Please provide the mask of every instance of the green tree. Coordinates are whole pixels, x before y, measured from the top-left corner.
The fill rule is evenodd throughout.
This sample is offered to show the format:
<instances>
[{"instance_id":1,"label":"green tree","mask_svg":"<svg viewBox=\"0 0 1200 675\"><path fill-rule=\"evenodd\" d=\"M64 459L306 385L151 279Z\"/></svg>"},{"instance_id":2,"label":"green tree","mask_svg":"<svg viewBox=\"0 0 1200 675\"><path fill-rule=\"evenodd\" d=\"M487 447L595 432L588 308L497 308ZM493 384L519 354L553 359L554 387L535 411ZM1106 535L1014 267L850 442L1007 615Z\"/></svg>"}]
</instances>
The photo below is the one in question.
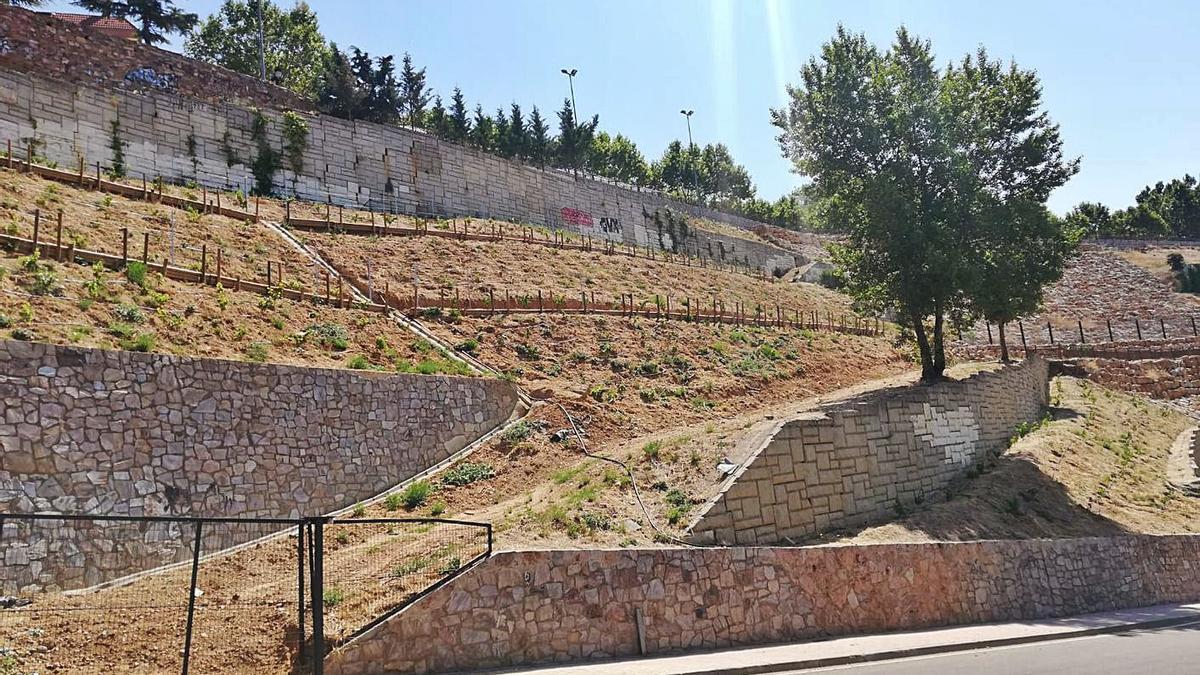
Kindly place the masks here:
<instances>
[{"instance_id":1,"label":"green tree","mask_svg":"<svg viewBox=\"0 0 1200 675\"><path fill-rule=\"evenodd\" d=\"M705 198L714 198L724 201L732 201L752 198L754 191L748 171L734 161L727 147L723 143L714 145L706 145L700 153L699 169L701 195Z\"/></svg>"},{"instance_id":2,"label":"green tree","mask_svg":"<svg viewBox=\"0 0 1200 675\"><path fill-rule=\"evenodd\" d=\"M403 57L400 81L400 92L402 103L402 112L411 127L421 126L425 116L425 109L432 97L432 92L426 89L426 68L415 69L410 55L406 52Z\"/></svg>"},{"instance_id":3,"label":"green tree","mask_svg":"<svg viewBox=\"0 0 1200 675\"><path fill-rule=\"evenodd\" d=\"M660 159L656 161L653 167L653 174L655 181L669 192L681 197L693 192L694 186L701 183L699 173L701 169L700 152L696 146L685 149L682 143L676 140L669 143Z\"/></svg>"},{"instance_id":4,"label":"green tree","mask_svg":"<svg viewBox=\"0 0 1200 675\"><path fill-rule=\"evenodd\" d=\"M531 113L528 128L529 159L543 168L550 158L551 144L550 131L538 108L534 106Z\"/></svg>"},{"instance_id":5,"label":"green tree","mask_svg":"<svg viewBox=\"0 0 1200 675\"><path fill-rule=\"evenodd\" d=\"M167 36L174 33L185 33L193 29L200 19L197 14L184 11L174 6L173 0L75 0L74 4L88 11L95 12L102 16L128 19L137 27L139 38L144 44L151 45L168 42Z\"/></svg>"},{"instance_id":6,"label":"green tree","mask_svg":"<svg viewBox=\"0 0 1200 675\"><path fill-rule=\"evenodd\" d=\"M437 137L441 139L449 139L451 135L451 124L449 116L444 106L440 96L435 96L433 105L426 114L425 118L424 127L429 130Z\"/></svg>"},{"instance_id":7,"label":"green tree","mask_svg":"<svg viewBox=\"0 0 1200 675\"><path fill-rule=\"evenodd\" d=\"M324 113L351 120L362 104L363 94L358 85L349 59L345 53L338 49L336 44L331 43L316 85L318 109Z\"/></svg>"},{"instance_id":8,"label":"green tree","mask_svg":"<svg viewBox=\"0 0 1200 675\"><path fill-rule=\"evenodd\" d=\"M262 9L265 64L268 78L277 73L282 77L278 83L305 97L315 98L329 48L321 33L316 15L304 1L298 2L289 10L284 10L269 0L263 0ZM257 0L226 0L220 8L201 23L185 40L184 51L188 56L224 67L243 74L256 76L260 73Z\"/></svg>"},{"instance_id":9,"label":"green tree","mask_svg":"<svg viewBox=\"0 0 1200 675\"><path fill-rule=\"evenodd\" d=\"M529 156L528 141L528 133L523 113L519 104L515 103L511 104L505 141L505 156L525 159Z\"/></svg>"},{"instance_id":10,"label":"green tree","mask_svg":"<svg viewBox=\"0 0 1200 675\"><path fill-rule=\"evenodd\" d=\"M882 53L865 39L841 28L801 70L802 84L788 87L789 106L771 112L782 150L800 173L813 179L809 190L823 219L845 230L845 242L833 247L833 258L858 308L876 312L893 310L918 344L924 382L940 380L945 369L944 324L947 316L976 311L992 311L1004 303L983 296L988 261L997 259L1025 236L1027 226L1010 222L1042 210L1050 191L1066 182L1078 169L1078 162L1063 159L1059 130L1041 110L1040 85L1035 73L1016 68L996 69L983 52L939 73L929 43L898 29L893 45ZM1052 269L1014 290L1010 303L1028 297Z\"/></svg>"},{"instance_id":11,"label":"green tree","mask_svg":"<svg viewBox=\"0 0 1200 675\"><path fill-rule=\"evenodd\" d=\"M596 174L632 185L648 185L650 181L650 169L644 157L633 141L620 134L611 137L607 132L600 131L594 137L588 157L588 169Z\"/></svg>"},{"instance_id":12,"label":"green tree","mask_svg":"<svg viewBox=\"0 0 1200 675\"><path fill-rule=\"evenodd\" d=\"M506 158L511 157L507 143L509 132L509 122L502 108L497 108L494 118L494 138L492 147L492 151L501 156Z\"/></svg>"},{"instance_id":13,"label":"green tree","mask_svg":"<svg viewBox=\"0 0 1200 675\"><path fill-rule=\"evenodd\" d=\"M579 169L585 165L587 152L591 145L592 138L598 125L598 115L594 116L589 122L577 123L569 99L564 99L563 106L557 114L559 119L559 134L557 139L555 157L558 166L572 169L574 174L578 175Z\"/></svg>"},{"instance_id":14,"label":"green tree","mask_svg":"<svg viewBox=\"0 0 1200 675\"><path fill-rule=\"evenodd\" d=\"M1099 236L1114 234L1112 215L1107 207L1102 204L1091 202L1082 202L1066 215L1065 219L1068 225L1086 235Z\"/></svg>"},{"instance_id":15,"label":"green tree","mask_svg":"<svg viewBox=\"0 0 1200 675\"><path fill-rule=\"evenodd\" d=\"M474 119L469 134L469 140L472 145L484 151L492 151L496 143L496 130L494 120L484 112L481 104L477 104L474 110Z\"/></svg>"},{"instance_id":16,"label":"green tree","mask_svg":"<svg viewBox=\"0 0 1200 675\"><path fill-rule=\"evenodd\" d=\"M464 97L459 87L455 87L452 97L451 106L448 113L449 121L449 139L464 144L468 139L471 130L471 126L467 116L467 110Z\"/></svg>"}]
</instances>

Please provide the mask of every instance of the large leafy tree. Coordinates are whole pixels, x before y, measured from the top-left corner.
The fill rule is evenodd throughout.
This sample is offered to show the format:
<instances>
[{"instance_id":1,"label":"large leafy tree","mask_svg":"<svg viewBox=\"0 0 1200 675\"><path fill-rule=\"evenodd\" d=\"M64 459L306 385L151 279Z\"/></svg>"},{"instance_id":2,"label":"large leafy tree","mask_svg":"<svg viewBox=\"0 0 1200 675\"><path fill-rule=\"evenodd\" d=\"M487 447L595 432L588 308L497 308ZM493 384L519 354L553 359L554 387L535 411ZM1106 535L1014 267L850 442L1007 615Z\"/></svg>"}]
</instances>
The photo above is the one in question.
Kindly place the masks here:
<instances>
[{"instance_id":1,"label":"large leafy tree","mask_svg":"<svg viewBox=\"0 0 1200 675\"><path fill-rule=\"evenodd\" d=\"M695 146L686 149L680 141L672 141L668 145L660 159L655 162L652 170L655 181L670 192L679 195L686 195L701 184L699 173L702 169L701 162L701 151Z\"/></svg>"},{"instance_id":2,"label":"large leafy tree","mask_svg":"<svg viewBox=\"0 0 1200 675\"><path fill-rule=\"evenodd\" d=\"M102 16L128 19L137 27L139 39L148 46L167 42L169 34L189 32L199 22L198 14L187 12L175 6L173 0L76 0L74 4L88 11L95 12Z\"/></svg>"},{"instance_id":3,"label":"large leafy tree","mask_svg":"<svg viewBox=\"0 0 1200 675\"><path fill-rule=\"evenodd\" d=\"M403 55L400 82L401 115L411 127L421 126L425 115L425 109L434 95L426 87L426 68L417 69L414 67L411 55L407 53Z\"/></svg>"},{"instance_id":4,"label":"large leafy tree","mask_svg":"<svg viewBox=\"0 0 1200 675\"><path fill-rule=\"evenodd\" d=\"M946 317L971 312L989 313L1037 295L1056 271L1013 265L1012 277L1026 280L998 299L985 295L989 260L998 260L1024 242L1036 246L1028 232L1042 233L1069 248L1069 231L1060 227L1056 233L1037 216L1049 194L1078 170L1078 160L1064 160L1059 130L1042 110L1040 86L1035 73L991 63L983 52L943 71L936 69L930 44L900 29L892 46L884 52L842 27L801 70L801 84L789 87L789 106L772 112L782 150L800 173L813 179L809 192L821 217L847 232L844 243L833 247L833 256L849 291L863 310L894 311L918 344L924 381L940 380L945 369L944 328Z\"/></svg>"},{"instance_id":5,"label":"large leafy tree","mask_svg":"<svg viewBox=\"0 0 1200 675\"><path fill-rule=\"evenodd\" d=\"M185 40L184 48L186 55L248 75L257 76L260 71L258 40L258 2L262 2L264 58L268 77L280 76L280 84L308 98L315 98L329 49L321 33L316 15L304 1L298 2L290 9L285 10L269 0L225 0L220 9L203 21Z\"/></svg>"},{"instance_id":6,"label":"large leafy tree","mask_svg":"<svg viewBox=\"0 0 1200 675\"><path fill-rule=\"evenodd\" d=\"M620 134L611 137L607 132L600 131L594 137L588 159L589 170L599 175L633 185L647 185L650 181L650 169L644 157L633 141Z\"/></svg>"},{"instance_id":7,"label":"large leafy tree","mask_svg":"<svg viewBox=\"0 0 1200 675\"><path fill-rule=\"evenodd\" d=\"M754 195L754 189L748 172L744 166L737 164L726 146L719 143L715 145L706 145L700 153L700 162L701 194L707 198L715 198L721 201L732 201L748 199Z\"/></svg>"}]
</instances>

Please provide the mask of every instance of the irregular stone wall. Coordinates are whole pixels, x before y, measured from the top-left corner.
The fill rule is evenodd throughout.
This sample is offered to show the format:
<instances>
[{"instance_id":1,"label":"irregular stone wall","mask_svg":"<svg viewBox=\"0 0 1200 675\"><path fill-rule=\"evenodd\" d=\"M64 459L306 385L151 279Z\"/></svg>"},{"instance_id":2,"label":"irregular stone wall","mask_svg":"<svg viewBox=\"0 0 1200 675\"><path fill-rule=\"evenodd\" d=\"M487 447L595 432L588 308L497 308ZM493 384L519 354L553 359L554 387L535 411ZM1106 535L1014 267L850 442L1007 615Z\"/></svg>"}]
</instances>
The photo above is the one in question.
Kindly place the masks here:
<instances>
[{"instance_id":1,"label":"irregular stone wall","mask_svg":"<svg viewBox=\"0 0 1200 675\"><path fill-rule=\"evenodd\" d=\"M1129 360L1171 358L1200 354L1200 338L1189 336L1175 338L1089 343L1059 342L1054 345L1030 345L1026 351L1019 345L1009 345L1010 356L1021 356L1027 351L1048 359L1099 358ZM999 358L1000 350L998 345L956 345L953 349L955 354L971 360L993 360Z\"/></svg>"},{"instance_id":2,"label":"irregular stone wall","mask_svg":"<svg viewBox=\"0 0 1200 675\"><path fill-rule=\"evenodd\" d=\"M1162 400L1172 400L1200 395L1200 356L1191 355L1175 358L1166 358L1131 360L1104 358L1089 358L1074 360L1073 365L1081 368L1089 379L1101 385L1126 392L1139 394Z\"/></svg>"},{"instance_id":3,"label":"irregular stone wall","mask_svg":"<svg viewBox=\"0 0 1200 675\"><path fill-rule=\"evenodd\" d=\"M1047 362L1036 356L1021 363L961 380L874 393L834 403L788 421L727 480L720 493L703 509L689 531L697 543L756 544L789 543L831 529L859 526L894 515L898 506L908 507L937 497L951 480L966 472L988 453L997 453L1006 448L1017 424L1038 418L1048 399L1048 369Z\"/></svg>"},{"instance_id":4,"label":"irregular stone wall","mask_svg":"<svg viewBox=\"0 0 1200 675\"><path fill-rule=\"evenodd\" d=\"M295 517L319 515L376 495L453 454L509 418L517 408L517 390L497 379L411 375L390 375L66 347L47 344L0 341L0 397L5 403L0 422L0 513L60 512L99 515L172 515L238 517ZM137 532L104 537L104 527L31 528L9 519L0 540L0 594L32 587L67 588L89 585L174 560L190 546L166 525L142 528Z\"/></svg>"},{"instance_id":5,"label":"irregular stone wall","mask_svg":"<svg viewBox=\"0 0 1200 675\"><path fill-rule=\"evenodd\" d=\"M274 192L310 199L418 215L488 217L558 227L596 238L654 247L763 268L768 272L790 269L799 263L797 255L772 245L697 228L694 220L684 224L682 214L724 222L745 229L760 224L739 216L673 201L652 192L644 192L504 159L407 129L324 116L305 116L310 127L300 175L281 168L275 175ZM110 91L0 69L0 142L10 138L21 154L32 140L37 154L73 169L82 157L87 166L111 165L114 122L118 123L127 172L221 188L253 186L249 165L258 151L251 133L254 111L234 105L211 105L163 92ZM277 153L284 145L279 114L268 111L267 140Z\"/></svg>"},{"instance_id":6,"label":"irregular stone wall","mask_svg":"<svg viewBox=\"0 0 1200 675\"><path fill-rule=\"evenodd\" d=\"M328 656L325 670L332 675L387 672L432 673L639 654L636 611L643 615L645 649L650 654L982 622L1025 620L1200 599L1200 536L1138 536L1106 539L1043 540L784 548L681 549L603 551L572 550L500 553Z\"/></svg>"},{"instance_id":7,"label":"irregular stone wall","mask_svg":"<svg viewBox=\"0 0 1200 675\"><path fill-rule=\"evenodd\" d=\"M131 89L163 89L210 101L236 100L263 106L289 106L304 109L309 104L289 90L163 49L87 30L49 15L0 4L0 66L17 71L84 84Z\"/></svg>"}]
</instances>

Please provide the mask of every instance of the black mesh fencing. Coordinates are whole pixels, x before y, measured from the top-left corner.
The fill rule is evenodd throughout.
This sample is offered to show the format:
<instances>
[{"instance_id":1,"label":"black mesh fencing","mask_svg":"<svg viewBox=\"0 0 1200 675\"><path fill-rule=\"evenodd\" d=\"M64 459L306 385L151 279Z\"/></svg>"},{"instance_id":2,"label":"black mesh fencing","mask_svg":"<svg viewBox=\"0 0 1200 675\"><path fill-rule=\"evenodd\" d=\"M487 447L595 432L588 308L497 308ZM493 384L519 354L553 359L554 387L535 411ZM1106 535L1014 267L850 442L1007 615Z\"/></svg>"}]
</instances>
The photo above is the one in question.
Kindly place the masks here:
<instances>
[{"instance_id":1,"label":"black mesh fencing","mask_svg":"<svg viewBox=\"0 0 1200 675\"><path fill-rule=\"evenodd\" d=\"M320 673L326 651L376 624L491 554L491 530L488 524L430 519L246 519L0 514L0 672L261 672Z\"/></svg>"}]
</instances>

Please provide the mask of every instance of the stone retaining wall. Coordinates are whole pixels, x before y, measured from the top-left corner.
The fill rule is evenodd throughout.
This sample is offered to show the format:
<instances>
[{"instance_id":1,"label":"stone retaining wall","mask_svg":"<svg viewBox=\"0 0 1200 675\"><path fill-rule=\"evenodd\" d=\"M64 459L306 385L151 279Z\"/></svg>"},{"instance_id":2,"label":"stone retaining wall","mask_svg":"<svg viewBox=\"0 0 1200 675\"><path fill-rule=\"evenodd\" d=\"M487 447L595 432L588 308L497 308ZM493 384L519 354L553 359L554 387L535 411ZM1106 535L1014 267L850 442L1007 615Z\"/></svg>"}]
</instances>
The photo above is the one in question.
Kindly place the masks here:
<instances>
[{"instance_id":1,"label":"stone retaining wall","mask_svg":"<svg viewBox=\"0 0 1200 675\"><path fill-rule=\"evenodd\" d=\"M500 553L328 656L325 670L332 675L389 672L422 674L639 654L636 613L641 612L646 653L651 654L983 622L1025 620L1200 599L1200 536L1138 536L1113 538L781 548L532 551Z\"/></svg>"},{"instance_id":2,"label":"stone retaining wall","mask_svg":"<svg viewBox=\"0 0 1200 675\"><path fill-rule=\"evenodd\" d=\"M1027 351L1048 359L1107 358L1128 360L1166 358L1171 358L1189 355L1200 355L1200 338L1190 336L1177 338L1088 343L1063 342L1053 345L1030 346ZM955 353L965 358L976 360L998 360L1000 353L999 345L969 345L959 344L952 347ZM1019 344L1013 345L1010 337L1009 352L1012 357L1022 357L1026 351Z\"/></svg>"},{"instance_id":3,"label":"stone retaining wall","mask_svg":"<svg viewBox=\"0 0 1200 675\"><path fill-rule=\"evenodd\" d=\"M1048 400L1048 364L1037 356L1018 364L958 381L872 393L828 405L788 421L727 480L720 493L702 510L689 529L696 543L763 544L791 543L827 530L865 525L894 515L895 510L937 498L948 483L971 468L988 453L998 453L1006 448L1017 424L1039 418Z\"/></svg>"},{"instance_id":4,"label":"stone retaining wall","mask_svg":"<svg viewBox=\"0 0 1200 675\"><path fill-rule=\"evenodd\" d=\"M795 254L764 242L698 229L695 220L683 223L682 214L727 223L746 230L759 224L744 217L674 201L653 192L640 191L521 163L438 139L420 131L326 116L304 115L310 129L299 175L281 167L274 177L274 191L311 200L419 215L489 217L561 228L596 238L646 246L773 270L787 270L802 262ZM213 188L252 187L250 165L258 150L251 133L255 111L232 104L209 104L163 91L108 90L4 70L0 61L0 143L11 139L21 158L32 141L37 154L73 170L82 158L87 166L111 166L114 122L129 174L195 182ZM277 153L284 146L280 113L266 110L268 142Z\"/></svg>"},{"instance_id":5,"label":"stone retaining wall","mask_svg":"<svg viewBox=\"0 0 1200 675\"><path fill-rule=\"evenodd\" d=\"M1082 369L1089 379L1104 386L1161 400L1172 400L1200 395L1200 355L1189 355L1176 358L1166 358L1127 360L1107 358L1076 359L1073 364Z\"/></svg>"},{"instance_id":6,"label":"stone retaining wall","mask_svg":"<svg viewBox=\"0 0 1200 675\"><path fill-rule=\"evenodd\" d=\"M411 375L391 375L67 347L0 340L0 474L0 513L56 512L113 515L172 515L238 517L295 517L319 515L370 498L437 463L510 418L518 403L516 388L498 379ZM37 587L64 588L86 586L175 560L189 545L165 526L145 528L138 536L106 537L102 528L29 528L9 519L0 542L0 594Z\"/></svg>"}]
</instances>

